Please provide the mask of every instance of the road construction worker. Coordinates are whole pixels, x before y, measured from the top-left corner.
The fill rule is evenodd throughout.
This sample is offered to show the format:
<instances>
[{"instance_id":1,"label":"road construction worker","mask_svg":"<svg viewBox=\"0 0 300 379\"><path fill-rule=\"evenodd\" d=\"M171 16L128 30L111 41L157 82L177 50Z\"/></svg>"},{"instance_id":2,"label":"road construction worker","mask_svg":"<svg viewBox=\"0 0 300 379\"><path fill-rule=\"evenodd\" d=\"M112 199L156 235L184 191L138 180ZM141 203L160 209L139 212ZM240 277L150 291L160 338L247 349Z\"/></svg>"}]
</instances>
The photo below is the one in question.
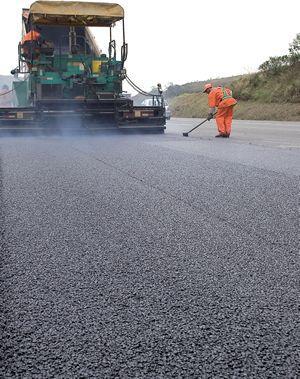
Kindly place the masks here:
<instances>
[{"instance_id":1,"label":"road construction worker","mask_svg":"<svg viewBox=\"0 0 300 379\"><path fill-rule=\"evenodd\" d=\"M215 108L217 107L216 120L217 126L219 134L214 137L218 137L229 138L231 131L231 127L233 115L233 109L237 102L232 96L232 92L229 88L223 87L218 87L214 88L211 83L207 83L204 87L203 93L207 93L208 97L209 113L207 119L210 120L212 119L215 112Z\"/></svg>"},{"instance_id":2,"label":"road construction worker","mask_svg":"<svg viewBox=\"0 0 300 379\"><path fill-rule=\"evenodd\" d=\"M25 59L36 59L39 54L39 52L41 41L41 35L39 31L37 30L31 30L24 36L21 42L22 54L23 55Z\"/></svg>"}]
</instances>

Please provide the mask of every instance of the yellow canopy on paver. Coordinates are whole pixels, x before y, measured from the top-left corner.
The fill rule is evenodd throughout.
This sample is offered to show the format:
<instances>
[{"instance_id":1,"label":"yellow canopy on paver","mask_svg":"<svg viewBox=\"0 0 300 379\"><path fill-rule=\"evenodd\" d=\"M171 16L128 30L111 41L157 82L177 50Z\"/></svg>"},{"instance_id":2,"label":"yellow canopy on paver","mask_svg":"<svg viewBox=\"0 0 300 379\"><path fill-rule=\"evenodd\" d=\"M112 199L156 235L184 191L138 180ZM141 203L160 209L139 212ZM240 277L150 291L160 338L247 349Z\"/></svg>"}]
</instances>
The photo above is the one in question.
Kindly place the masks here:
<instances>
[{"instance_id":1,"label":"yellow canopy on paver","mask_svg":"<svg viewBox=\"0 0 300 379\"><path fill-rule=\"evenodd\" d=\"M29 18L34 24L49 25L83 26L99 26L105 27L110 26L114 23L124 18L124 10L120 5L112 3L80 2L82 1L36 1L31 6L29 12Z\"/></svg>"}]
</instances>

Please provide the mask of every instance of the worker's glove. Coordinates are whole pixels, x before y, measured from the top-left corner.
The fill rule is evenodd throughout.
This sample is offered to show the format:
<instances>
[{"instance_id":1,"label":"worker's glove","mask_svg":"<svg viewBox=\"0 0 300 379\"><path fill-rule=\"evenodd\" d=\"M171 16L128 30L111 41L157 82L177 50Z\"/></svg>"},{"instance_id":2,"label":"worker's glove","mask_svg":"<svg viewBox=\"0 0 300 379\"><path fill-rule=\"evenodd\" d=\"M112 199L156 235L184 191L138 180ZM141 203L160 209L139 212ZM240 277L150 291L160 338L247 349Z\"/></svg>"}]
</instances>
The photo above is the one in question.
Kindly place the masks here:
<instances>
[{"instance_id":1,"label":"worker's glove","mask_svg":"<svg viewBox=\"0 0 300 379\"><path fill-rule=\"evenodd\" d=\"M209 113L207 117L207 120L210 121L213 117L213 113Z\"/></svg>"}]
</instances>

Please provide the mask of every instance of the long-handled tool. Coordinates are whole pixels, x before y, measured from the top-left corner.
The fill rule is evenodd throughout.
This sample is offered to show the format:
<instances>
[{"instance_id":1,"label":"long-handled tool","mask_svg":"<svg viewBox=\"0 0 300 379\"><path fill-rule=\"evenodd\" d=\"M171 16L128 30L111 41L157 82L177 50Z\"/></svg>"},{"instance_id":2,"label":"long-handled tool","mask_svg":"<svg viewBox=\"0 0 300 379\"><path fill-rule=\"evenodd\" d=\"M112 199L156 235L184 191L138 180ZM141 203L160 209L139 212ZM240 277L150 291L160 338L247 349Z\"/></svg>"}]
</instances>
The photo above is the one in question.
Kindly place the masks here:
<instances>
[{"instance_id":1,"label":"long-handled tool","mask_svg":"<svg viewBox=\"0 0 300 379\"><path fill-rule=\"evenodd\" d=\"M207 121L209 121L209 120L207 117L206 119L197 125L189 131L188 132L184 132L183 135L184 137L188 137L189 133L190 133L197 128L203 124ZM216 113L213 114L213 115L214 116Z\"/></svg>"}]
</instances>

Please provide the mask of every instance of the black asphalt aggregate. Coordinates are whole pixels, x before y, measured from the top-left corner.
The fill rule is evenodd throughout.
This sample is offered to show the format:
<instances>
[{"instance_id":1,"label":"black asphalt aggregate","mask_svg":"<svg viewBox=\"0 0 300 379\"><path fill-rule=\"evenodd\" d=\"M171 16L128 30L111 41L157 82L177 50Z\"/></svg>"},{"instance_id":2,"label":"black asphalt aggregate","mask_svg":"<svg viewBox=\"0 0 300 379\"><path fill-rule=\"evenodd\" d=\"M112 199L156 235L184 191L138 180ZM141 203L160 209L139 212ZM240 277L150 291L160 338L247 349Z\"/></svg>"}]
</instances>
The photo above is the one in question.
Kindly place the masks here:
<instances>
[{"instance_id":1,"label":"black asphalt aggregate","mask_svg":"<svg viewBox=\"0 0 300 379\"><path fill-rule=\"evenodd\" d=\"M0 306L1 339L0 344L0 378L299 378L299 209L300 123L282 123L281 128L286 128L285 138L275 139L272 124L236 123L232 138L224 140L215 139L213 126L197 131L188 138L182 138L182 132L190 129L198 120L174 120L169 123L166 135L148 135L88 134L41 136L17 135L0 137L0 221L1 225Z\"/></svg>"}]
</instances>

